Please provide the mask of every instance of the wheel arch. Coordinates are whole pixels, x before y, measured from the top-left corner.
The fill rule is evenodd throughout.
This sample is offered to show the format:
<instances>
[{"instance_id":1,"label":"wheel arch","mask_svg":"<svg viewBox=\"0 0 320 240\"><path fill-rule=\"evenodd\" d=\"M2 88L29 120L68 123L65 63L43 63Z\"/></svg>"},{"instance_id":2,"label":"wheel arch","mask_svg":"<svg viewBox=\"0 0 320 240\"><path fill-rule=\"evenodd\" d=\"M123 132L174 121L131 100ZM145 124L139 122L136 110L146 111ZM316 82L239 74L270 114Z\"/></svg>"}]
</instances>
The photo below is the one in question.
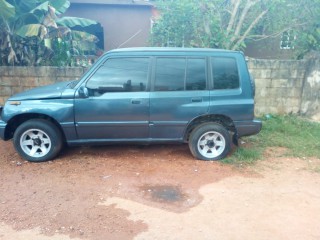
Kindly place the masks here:
<instances>
[{"instance_id":1,"label":"wheel arch","mask_svg":"<svg viewBox=\"0 0 320 240\"><path fill-rule=\"evenodd\" d=\"M63 130L61 126L58 122L58 121L53 118L49 116L44 114L34 113L27 113L23 114L20 114L13 117L7 122L7 125L5 131L5 139L8 140L12 138L13 138L14 133L19 126L23 123L29 120L34 119L41 119L49 121L55 125L60 131L64 142L66 141L66 138Z\"/></svg>"},{"instance_id":2,"label":"wheel arch","mask_svg":"<svg viewBox=\"0 0 320 240\"><path fill-rule=\"evenodd\" d=\"M188 125L185 131L184 137L184 141L187 142L188 142L189 138L190 135L193 130L194 129L201 124L206 123L217 123L221 125L227 129L229 131L236 133L236 129L233 120L229 117L225 115L217 114L210 114L208 115L200 116L192 120Z\"/></svg>"}]
</instances>

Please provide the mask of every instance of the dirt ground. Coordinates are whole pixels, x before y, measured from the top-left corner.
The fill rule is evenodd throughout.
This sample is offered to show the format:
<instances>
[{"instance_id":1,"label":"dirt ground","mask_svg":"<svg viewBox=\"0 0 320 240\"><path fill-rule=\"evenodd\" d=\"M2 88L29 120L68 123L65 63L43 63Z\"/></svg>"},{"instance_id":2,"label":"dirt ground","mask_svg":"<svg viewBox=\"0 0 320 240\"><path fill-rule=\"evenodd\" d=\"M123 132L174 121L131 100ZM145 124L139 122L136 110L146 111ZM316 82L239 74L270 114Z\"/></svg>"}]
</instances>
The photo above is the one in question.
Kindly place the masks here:
<instances>
[{"instance_id":1,"label":"dirt ground","mask_svg":"<svg viewBox=\"0 0 320 240\"><path fill-rule=\"evenodd\" d=\"M20 158L14 150L11 142L0 142L0 240L57 240L80 239L86 240L133 239L183 239L256 240L263 239L284 240L305 239L320 239L320 159L314 159L285 157L285 149L268 149L265 154L265 159L250 167L237 167L215 162L207 162L194 160L186 145L122 146L87 147L66 149L55 161L37 164L26 162Z\"/></svg>"}]
</instances>

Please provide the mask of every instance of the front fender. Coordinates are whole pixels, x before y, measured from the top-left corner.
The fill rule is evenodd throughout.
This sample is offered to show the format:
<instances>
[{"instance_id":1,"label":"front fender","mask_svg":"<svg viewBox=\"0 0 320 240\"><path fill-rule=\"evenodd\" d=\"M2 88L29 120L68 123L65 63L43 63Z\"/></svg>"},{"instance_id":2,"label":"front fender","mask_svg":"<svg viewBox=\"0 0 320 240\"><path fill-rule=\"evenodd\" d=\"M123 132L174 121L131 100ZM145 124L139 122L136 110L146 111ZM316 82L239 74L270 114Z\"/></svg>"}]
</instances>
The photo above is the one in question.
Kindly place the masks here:
<instances>
[{"instance_id":1,"label":"front fender","mask_svg":"<svg viewBox=\"0 0 320 240\"><path fill-rule=\"evenodd\" d=\"M49 118L53 120L59 125L65 135L66 139L72 139L76 138L76 135L74 123L74 111L73 107L74 99L46 99L44 100L36 100L14 101L7 101L3 109L2 116L2 129L6 129L7 127L21 123L21 119L28 119L40 117L44 117Z\"/></svg>"}]
</instances>

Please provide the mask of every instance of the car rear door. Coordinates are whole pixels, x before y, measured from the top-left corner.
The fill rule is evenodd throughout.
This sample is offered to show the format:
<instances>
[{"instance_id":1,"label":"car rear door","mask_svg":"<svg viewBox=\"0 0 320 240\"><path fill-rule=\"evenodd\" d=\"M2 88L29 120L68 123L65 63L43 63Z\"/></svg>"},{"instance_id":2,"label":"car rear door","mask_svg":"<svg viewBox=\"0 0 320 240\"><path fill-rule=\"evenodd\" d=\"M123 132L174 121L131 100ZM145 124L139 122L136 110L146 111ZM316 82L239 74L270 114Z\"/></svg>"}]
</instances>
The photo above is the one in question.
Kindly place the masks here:
<instances>
[{"instance_id":1,"label":"car rear door","mask_svg":"<svg viewBox=\"0 0 320 240\"><path fill-rule=\"evenodd\" d=\"M204 115L208 112L210 96L207 87L207 65L205 57L184 57L186 56L169 57L163 56L154 58L153 85L153 90L150 94L150 138L154 141L167 141L169 140L178 141L183 139L185 130L187 125L190 121L198 116Z\"/></svg>"}]
</instances>

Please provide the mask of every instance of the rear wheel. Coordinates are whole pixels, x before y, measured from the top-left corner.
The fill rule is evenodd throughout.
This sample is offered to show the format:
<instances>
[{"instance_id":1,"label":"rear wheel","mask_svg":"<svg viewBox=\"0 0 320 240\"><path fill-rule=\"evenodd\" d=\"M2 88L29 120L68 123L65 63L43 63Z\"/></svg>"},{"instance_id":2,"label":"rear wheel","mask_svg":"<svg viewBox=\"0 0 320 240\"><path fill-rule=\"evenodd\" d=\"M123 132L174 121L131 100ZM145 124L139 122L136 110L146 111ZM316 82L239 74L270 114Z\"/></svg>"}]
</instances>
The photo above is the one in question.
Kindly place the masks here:
<instances>
[{"instance_id":1,"label":"rear wheel","mask_svg":"<svg viewBox=\"0 0 320 240\"><path fill-rule=\"evenodd\" d=\"M32 119L34 120L29 120L21 124L15 131L13 140L16 151L24 158L29 161L34 162L41 162L50 160L57 156L63 146L62 137L60 130L52 123L46 120L40 119Z\"/></svg>"},{"instance_id":2,"label":"rear wheel","mask_svg":"<svg viewBox=\"0 0 320 240\"><path fill-rule=\"evenodd\" d=\"M195 128L192 132L189 139L189 146L190 150L194 157L200 160L219 160L225 157L229 153L231 146L230 136L228 131L224 127L219 124L213 123L204 123Z\"/></svg>"}]
</instances>

